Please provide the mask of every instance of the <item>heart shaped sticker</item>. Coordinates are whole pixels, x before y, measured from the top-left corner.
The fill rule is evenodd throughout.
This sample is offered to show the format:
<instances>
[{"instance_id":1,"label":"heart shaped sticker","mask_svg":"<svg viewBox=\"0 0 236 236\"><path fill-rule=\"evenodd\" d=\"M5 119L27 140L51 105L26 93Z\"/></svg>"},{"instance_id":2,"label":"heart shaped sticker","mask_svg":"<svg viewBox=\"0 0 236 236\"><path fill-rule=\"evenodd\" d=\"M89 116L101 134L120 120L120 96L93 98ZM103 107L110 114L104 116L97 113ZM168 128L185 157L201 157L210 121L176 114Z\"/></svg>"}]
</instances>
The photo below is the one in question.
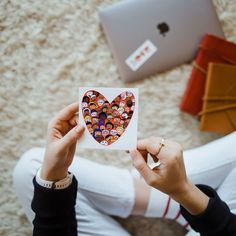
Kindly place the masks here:
<instances>
[{"instance_id":1,"label":"heart shaped sticker","mask_svg":"<svg viewBox=\"0 0 236 236\"><path fill-rule=\"evenodd\" d=\"M120 138L127 128L133 115L135 107L135 97L133 93L129 91L125 91L113 99L111 103L101 94L94 90L88 90L84 95L82 99L82 111L86 126L89 132L96 141L102 145L106 146L110 145L116 141Z\"/></svg>"}]
</instances>

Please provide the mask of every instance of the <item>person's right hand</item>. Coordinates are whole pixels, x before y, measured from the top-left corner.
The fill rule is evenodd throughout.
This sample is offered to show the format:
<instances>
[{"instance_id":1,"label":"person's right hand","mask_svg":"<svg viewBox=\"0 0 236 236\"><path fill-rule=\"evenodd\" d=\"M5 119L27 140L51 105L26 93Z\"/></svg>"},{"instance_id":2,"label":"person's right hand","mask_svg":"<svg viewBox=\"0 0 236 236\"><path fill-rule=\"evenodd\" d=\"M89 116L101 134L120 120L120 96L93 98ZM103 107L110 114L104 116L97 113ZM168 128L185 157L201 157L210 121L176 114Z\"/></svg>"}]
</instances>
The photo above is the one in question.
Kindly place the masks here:
<instances>
[{"instance_id":1,"label":"person's right hand","mask_svg":"<svg viewBox=\"0 0 236 236\"><path fill-rule=\"evenodd\" d=\"M198 214L205 210L208 204L209 198L203 193L187 178L183 158L183 151L181 145L173 141L169 140L165 140L160 152L158 153L160 147L161 139L160 137L150 137L152 138L145 139L138 142L137 150L130 151L131 156L133 161L133 164L143 177L147 183L149 185L167 194L186 208L190 213L194 214ZM152 156L154 160L158 158L160 163L159 166L152 169L148 166L147 161L148 153Z\"/></svg>"}]
</instances>

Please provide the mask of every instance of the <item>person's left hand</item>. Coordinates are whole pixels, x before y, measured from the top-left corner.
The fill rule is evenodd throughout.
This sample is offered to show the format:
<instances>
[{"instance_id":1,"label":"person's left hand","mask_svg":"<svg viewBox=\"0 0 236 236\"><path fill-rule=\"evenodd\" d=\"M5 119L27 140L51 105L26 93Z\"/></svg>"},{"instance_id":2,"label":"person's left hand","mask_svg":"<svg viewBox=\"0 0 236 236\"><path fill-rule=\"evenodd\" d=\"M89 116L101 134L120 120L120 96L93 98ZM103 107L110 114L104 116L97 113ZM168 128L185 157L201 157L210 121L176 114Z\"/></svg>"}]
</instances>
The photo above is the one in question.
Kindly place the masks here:
<instances>
[{"instance_id":1,"label":"person's left hand","mask_svg":"<svg viewBox=\"0 0 236 236\"><path fill-rule=\"evenodd\" d=\"M48 125L47 138L47 144L43 163L41 171L41 178L45 180L52 181L57 181L62 179L67 176L68 169L73 159L75 153L77 140L81 137L84 131L84 127L78 124L77 119L78 115L76 114L78 111L78 103L73 103L62 110L50 121Z\"/></svg>"},{"instance_id":2,"label":"person's left hand","mask_svg":"<svg viewBox=\"0 0 236 236\"><path fill-rule=\"evenodd\" d=\"M146 139L138 141L137 150L130 151L131 156L133 161L133 164L143 177L147 183L149 185L169 195L172 194L176 194L181 191L184 192L187 187L189 183L186 174L183 158L183 154L181 145L173 141L169 140L165 140L162 148L160 145L162 139L159 137L151 137ZM154 160L159 160L161 164L157 168L151 169L147 163L148 154L150 154ZM159 153L156 155L157 151Z\"/></svg>"},{"instance_id":3,"label":"person's left hand","mask_svg":"<svg viewBox=\"0 0 236 236\"><path fill-rule=\"evenodd\" d=\"M131 156L133 161L133 164L143 177L147 184L167 194L176 201L178 202L190 212L191 214L196 215L201 213L208 207L209 197L198 189L188 178L186 175L185 167L183 157L183 153L181 145L173 141L169 140L162 141L164 140L159 137L150 137L152 138L145 139L138 142L137 150L130 151ZM154 160L159 160L160 164L152 169L148 166L147 161L148 154L150 154Z\"/></svg>"}]
</instances>

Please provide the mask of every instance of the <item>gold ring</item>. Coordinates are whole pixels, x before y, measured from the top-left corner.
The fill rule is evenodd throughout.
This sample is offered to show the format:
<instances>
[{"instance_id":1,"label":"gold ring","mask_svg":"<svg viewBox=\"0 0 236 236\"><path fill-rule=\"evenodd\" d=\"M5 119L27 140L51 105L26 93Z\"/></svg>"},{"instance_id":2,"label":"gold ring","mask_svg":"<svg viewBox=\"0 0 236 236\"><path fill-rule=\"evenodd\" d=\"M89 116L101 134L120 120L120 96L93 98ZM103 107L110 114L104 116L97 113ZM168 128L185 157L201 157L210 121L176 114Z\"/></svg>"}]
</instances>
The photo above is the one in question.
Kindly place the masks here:
<instances>
[{"instance_id":1,"label":"gold ring","mask_svg":"<svg viewBox=\"0 0 236 236\"><path fill-rule=\"evenodd\" d=\"M159 143L158 150L156 154L156 156L158 156L163 146L165 146L164 142L165 142L164 138L161 138L161 142Z\"/></svg>"}]
</instances>

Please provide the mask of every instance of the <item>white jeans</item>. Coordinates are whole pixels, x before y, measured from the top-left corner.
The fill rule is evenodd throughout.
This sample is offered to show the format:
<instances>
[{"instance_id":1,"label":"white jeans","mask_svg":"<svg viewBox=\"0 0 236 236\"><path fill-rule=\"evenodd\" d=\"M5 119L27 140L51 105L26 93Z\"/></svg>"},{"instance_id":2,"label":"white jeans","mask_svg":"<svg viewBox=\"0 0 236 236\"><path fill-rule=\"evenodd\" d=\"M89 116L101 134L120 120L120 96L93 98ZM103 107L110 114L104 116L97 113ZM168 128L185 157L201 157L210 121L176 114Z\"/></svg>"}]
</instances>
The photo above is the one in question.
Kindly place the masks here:
<instances>
[{"instance_id":1,"label":"white jeans","mask_svg":"<svg viewBox=\"0 0 236 236\"><path fill-rule=\"evenodd\" d=\"M135 197L135 193L133 183L133 178L129 171L110 166L106 166L77 157L75 157L69 171L72 172L78 181L78 187L76 208L76 216L78 223L78 235L126 236L130 234L123 229L111 216L128 217L131 213L134 205ZM206 184L211 186L217 190L220 196L229 206L232 212L236 215L236 186L235 182L236 176L236 131L230 135L198 148L184 152L184 159L187 173L190 179L196 184ZM42 163L45 149L40 148L35 148L26 152L20 159L15 168L13 175L13 181L15 190L18 197L30 222L34 219L34 214L31 208L31 203L33 195L33 187L32 180Z\"/></svg>"}]
</instances>

